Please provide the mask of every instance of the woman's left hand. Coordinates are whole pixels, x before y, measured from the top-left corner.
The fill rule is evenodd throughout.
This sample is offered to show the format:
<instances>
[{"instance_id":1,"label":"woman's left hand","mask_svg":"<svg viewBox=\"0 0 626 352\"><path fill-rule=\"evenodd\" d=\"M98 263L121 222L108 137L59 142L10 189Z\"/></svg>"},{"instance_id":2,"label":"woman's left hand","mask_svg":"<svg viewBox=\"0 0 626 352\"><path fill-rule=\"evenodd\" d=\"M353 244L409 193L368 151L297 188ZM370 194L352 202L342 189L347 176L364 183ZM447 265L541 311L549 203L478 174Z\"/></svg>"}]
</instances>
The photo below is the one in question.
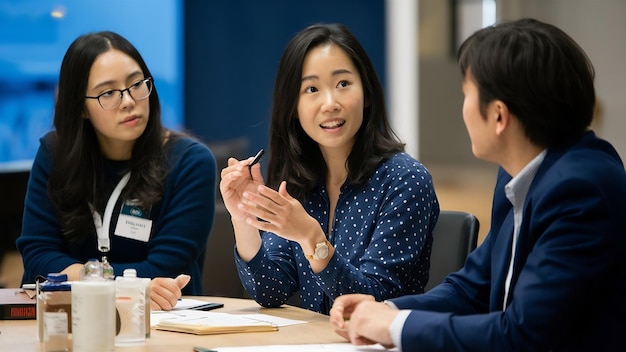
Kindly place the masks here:
<instances>
[{"instance_id":1,"label":"woman's left hand","mask_svg":"<svg viewBox=\"0 0 626 352\"><path fill-rule=\"evenodd\" d=\"M272 232L284 238L301 243L305 242L309 239L319 236L320 226L318 222L308 214L300 202L287 193L285 180L280 184L278 192L266 186L259 186L257 189L258 193L244 192L241 207L252 216L245 219L248 223L263 231ZM314 231L316 233L306 233Z\"/></svg>"}]
</instances>

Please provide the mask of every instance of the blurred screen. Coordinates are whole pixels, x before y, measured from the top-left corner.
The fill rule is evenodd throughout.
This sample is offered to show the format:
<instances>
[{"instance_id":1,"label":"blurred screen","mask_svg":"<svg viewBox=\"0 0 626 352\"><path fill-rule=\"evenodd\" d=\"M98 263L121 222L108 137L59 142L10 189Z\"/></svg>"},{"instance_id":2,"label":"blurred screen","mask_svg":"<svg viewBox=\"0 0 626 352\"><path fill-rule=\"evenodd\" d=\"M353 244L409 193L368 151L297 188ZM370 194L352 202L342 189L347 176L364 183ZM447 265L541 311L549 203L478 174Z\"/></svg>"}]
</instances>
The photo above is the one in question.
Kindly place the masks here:
<instances>
[{"instance_id":1,"label":"blurred screen","mask_svg":"<svg viewBox=\"0 0 626 352\"><path fill-rule=\"evenodd\" d=\"M183 119L182 97L183 91L183 72L182 67L183 55L182 0L119 0L97 1L73 0L0 0L0 172L26 171L30 169L39 144L39 138L53 127L54 99L60 65L66 50L73 40L80 35L93 31L110 30L118 33L126 38L139 50L153 75L161 102L163 123L167 127L178 130L182 129Z\"/></svg>"}]
</instances>

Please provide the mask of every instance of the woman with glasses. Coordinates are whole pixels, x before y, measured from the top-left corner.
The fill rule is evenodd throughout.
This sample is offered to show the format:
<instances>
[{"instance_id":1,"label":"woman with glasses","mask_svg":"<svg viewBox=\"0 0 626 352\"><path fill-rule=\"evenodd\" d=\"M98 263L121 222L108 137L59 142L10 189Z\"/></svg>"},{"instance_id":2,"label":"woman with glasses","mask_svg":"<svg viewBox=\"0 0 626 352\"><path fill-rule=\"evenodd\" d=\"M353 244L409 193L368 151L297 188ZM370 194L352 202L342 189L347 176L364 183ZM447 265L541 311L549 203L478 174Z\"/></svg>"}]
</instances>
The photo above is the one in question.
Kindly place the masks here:
<instances>
[{"instance_id":1,"label":"woman with glasses","mask_svg":"<svg viewBox=\"0 0 626 352\"><path fill-rule=\"evenodd\" d=\"M336 297L348 293L368 293L381 300L409 293L422 293L427 282L433 229L439 215L439 206L430 174L422 164L404 152L404 144L397 139L388 122L383 91L372 65L363 47L345 26L320 24L303 29L287 45L278 68L275 80L269 142L270 146L267 187L264 183L258 164L248 168L252 160L231 160L221 174L220 189L226 206L230 213L236 237L236 260L241 280L247 291L259 304L268 307L279 306L292 297L299 299L301 307L327 314Z\"/></svg>"},{"instance_id":2,"label":"woman with glasses","mask_svg":"<svg viewBox=\"0 0 626 352\"><path fill-rule=\"evenodd\" d=\"M22 232L16 243L23 257L24 269L23 283L33 283L38 277L57 272L67 273L69 280L78 280L82 264L92 258L105 258L112 265L115 275L121 275L126 268L136 269L138 276L152 278L151 303L152 309L170 309L182 294L202 295L201 270L207 239L213 220L216 179L216 164L213 155L205 145L186 135L168 130L161 125L159 98L154 80L137 49L124 38L113 32L98 32L80 36L70 46L62 62L54 118L54 129L43 137L31 171L25 202Z\"/></svg>"}]
</instances>

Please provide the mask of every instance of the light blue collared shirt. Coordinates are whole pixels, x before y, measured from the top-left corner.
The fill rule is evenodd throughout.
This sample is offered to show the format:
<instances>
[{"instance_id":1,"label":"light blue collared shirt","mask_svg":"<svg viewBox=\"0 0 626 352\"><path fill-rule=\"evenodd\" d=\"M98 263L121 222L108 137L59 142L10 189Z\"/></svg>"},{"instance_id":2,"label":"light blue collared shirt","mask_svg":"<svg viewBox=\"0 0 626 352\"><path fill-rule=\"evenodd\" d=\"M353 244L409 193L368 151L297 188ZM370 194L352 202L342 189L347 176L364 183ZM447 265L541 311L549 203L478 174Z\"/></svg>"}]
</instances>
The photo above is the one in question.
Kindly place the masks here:
<instances>
[{"instance_id":1,"label":"light blue collared shirt","mask_svg":"<svg viewBox=\"0 0 626 352\"><path fill-rule=\"evenodd\" d=\"M509 181L505 187L505 192L507 197L513 206L514 216L514 237L512 243L512 251L510 264L505 287L505 295L503 307L506 307L506 302L512 274L512 270L517 239L523 213L523 207L527 193L539 167L547 154L547 150L543 150L522 169L520 173ZM390 326L389 331L392 341L397 348L398 352L402 352L402 331L406 320L412 311L405 309L400 311ZM397 309L396 305L389 301L383 302L393 308Z\"/></svg>"},{"instance_id":2,"label":"light blue collared shirt","mask_svg":"<svg viewBox=\"0 0 626 352\"><path fill-rule=\"evenodd\" d=\"M514 219L514 227L510 262L508 272L505 283L505 290L503 302L503 311L506 309L511 279L512 277L517 241L522 220L524 203L530 187L538 169L545 157L547 151L543 150L521 170L519 174L511 179L505 186L505 193L507 198L511 203L513 207Z\"/></svg>"}]
</instances>

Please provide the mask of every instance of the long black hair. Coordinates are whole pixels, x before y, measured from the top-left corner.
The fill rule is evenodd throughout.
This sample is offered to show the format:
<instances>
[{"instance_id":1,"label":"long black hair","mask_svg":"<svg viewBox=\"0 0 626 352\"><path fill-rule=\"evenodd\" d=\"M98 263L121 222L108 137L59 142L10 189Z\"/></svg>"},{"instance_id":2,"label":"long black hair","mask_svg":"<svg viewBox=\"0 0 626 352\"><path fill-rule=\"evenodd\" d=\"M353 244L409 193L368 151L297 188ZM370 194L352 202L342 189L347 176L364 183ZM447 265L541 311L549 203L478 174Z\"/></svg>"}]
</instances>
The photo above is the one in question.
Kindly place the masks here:
<instances>
[{"instance_id":1,"label":"long black hair","mask_svg":"<svg viewBox=\"0 0 626 352\"><path fill-rule=\"evenodd\" d=\"M104 31L81 35L69 47L62 61L59 78L58 92L54 115L54 130L46 138L52 150L52 168L48 184L49 195L59 214L64 237L70 242L78 242L94 233L93 218L90 209L90 203L102 214L107 198L104 172L106 160L100 150L94 128L89 119L82 118L85 107L85 95L91 67L98 56L111 49L121 50L137 62L146 78L152 76L140 54L132 44L120 35L109 31ZM139 206L147 206L158 202L161 198L164 179L167 169L164 163L164 150L163 146L165 131L162 125L160 115L160 103L155 85L149 98L150 115L145 130L135 143L132 152L132 157L123 171L132 171L132 176L122 195L123 199L137 199Z\"/></svg>"},{"instance_id":2,"label":"long black hair","mask_svg":"<svg viewBox=\"0 0 626 352\"><path fill-rule=\"evenodd\" d=\"M269 187L277 188L282 180L286 180L288 192L298 200L303 201L322 177L326 175L327 167L317 143L306 134L297 118L297 108L302 77L302 68L305 57L313 49L320 46L330 44L337 46L349 57L357 69L363 83L365 107L363 113L363 122L356 136L355 142L347 161L348 176L347 181L352 184L361 185L367 181L379 163L397 152L404 151L404 146L392 130L388 121L383 91L373 66L365 50L355 37L345 26L338 24L315 24L298 33L287 45L277 70L273 93L273 101L269 134L270 152L267 183Z\"/></svg>"}]
</instances>

